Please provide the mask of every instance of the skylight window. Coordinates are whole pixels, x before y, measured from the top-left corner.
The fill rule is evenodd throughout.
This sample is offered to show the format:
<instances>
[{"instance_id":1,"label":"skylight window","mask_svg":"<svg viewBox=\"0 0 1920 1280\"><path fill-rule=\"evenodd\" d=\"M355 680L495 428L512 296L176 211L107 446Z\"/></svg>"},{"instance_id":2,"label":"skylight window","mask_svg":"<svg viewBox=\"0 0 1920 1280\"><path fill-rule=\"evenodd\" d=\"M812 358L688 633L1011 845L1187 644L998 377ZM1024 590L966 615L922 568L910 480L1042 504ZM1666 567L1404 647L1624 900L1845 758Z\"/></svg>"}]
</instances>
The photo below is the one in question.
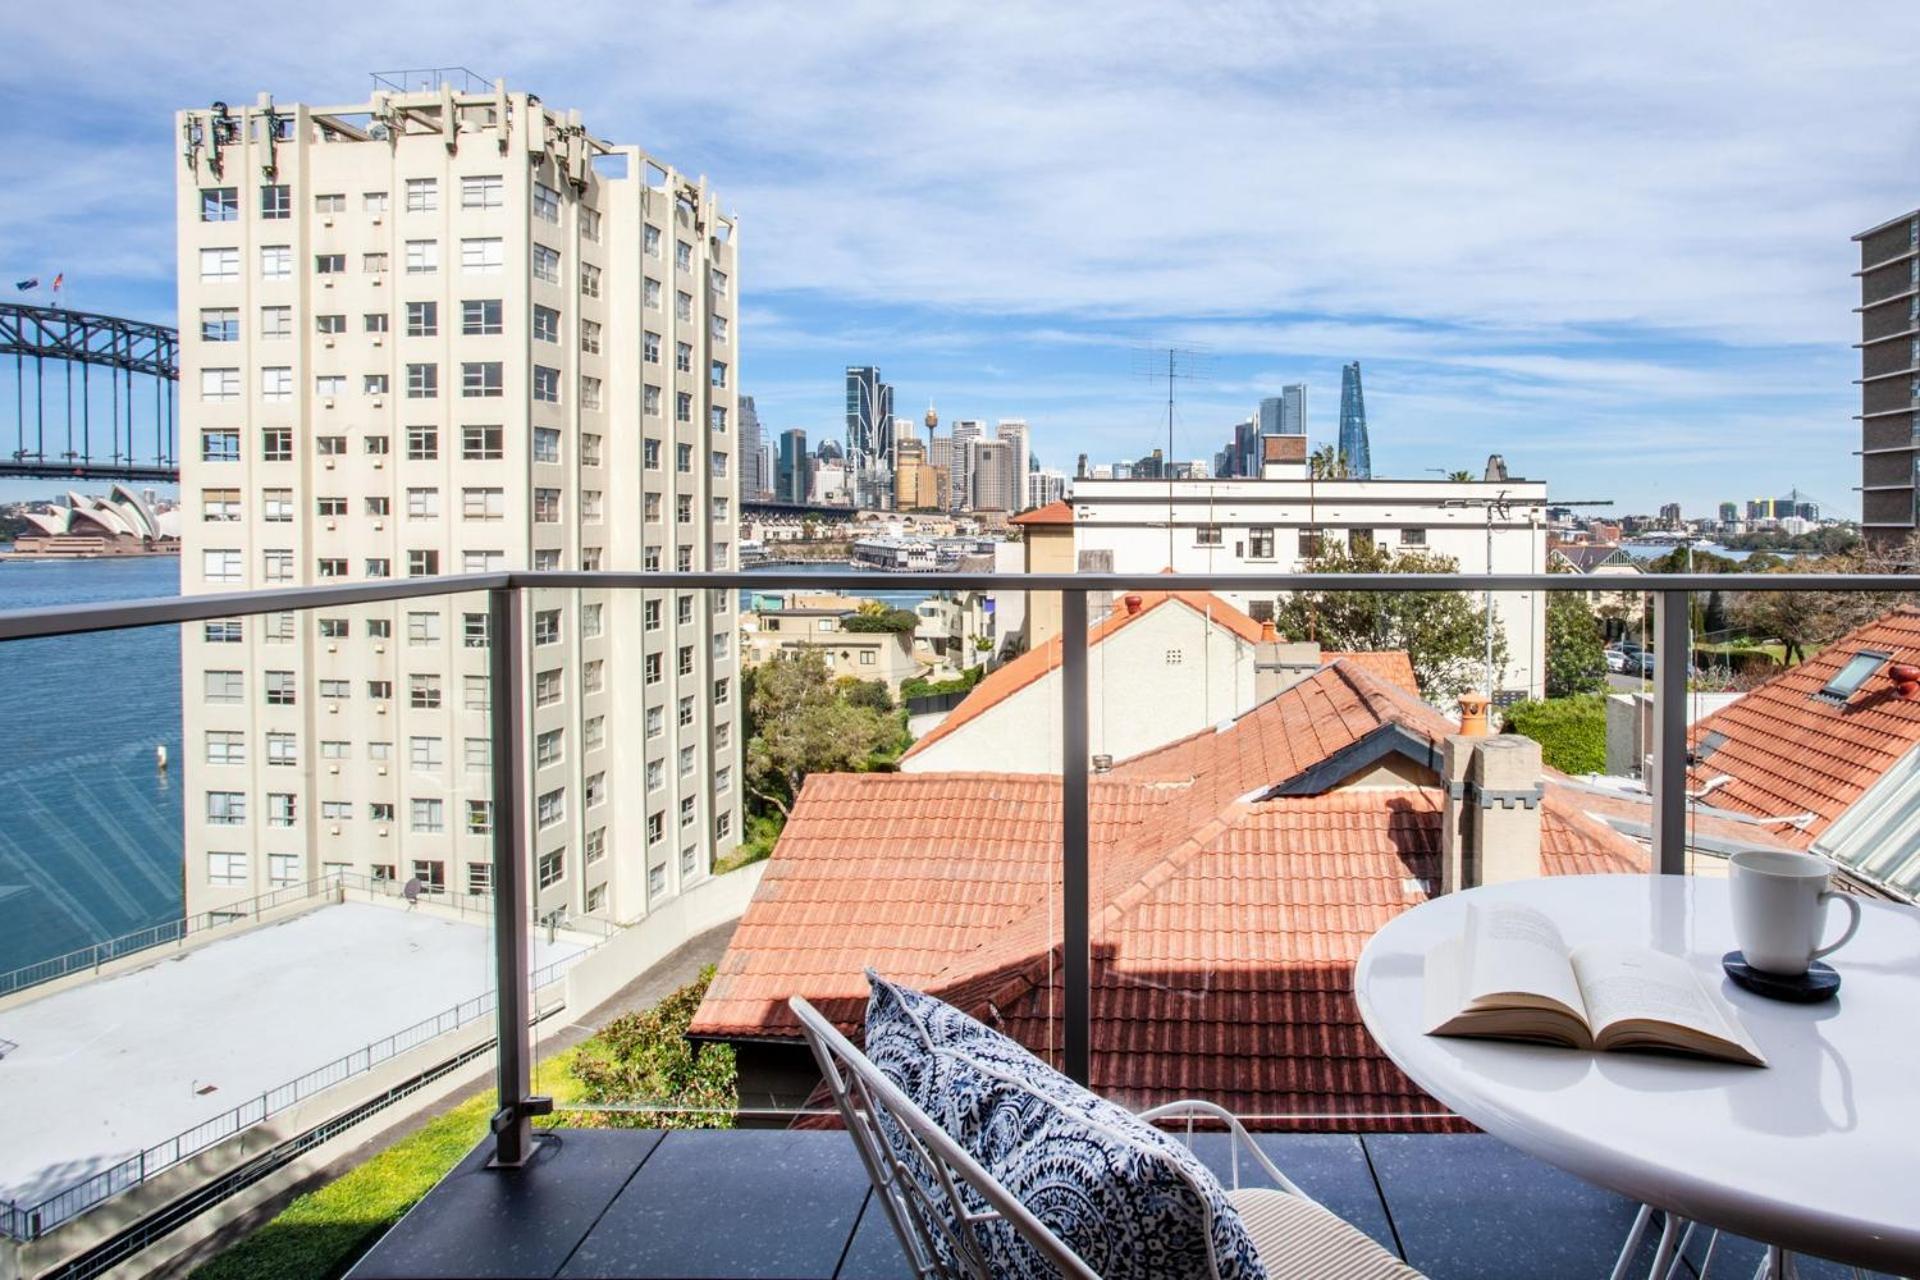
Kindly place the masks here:
<instances>
[{"instance_id":1,"label":"skylight window","mask_svg":"<svg viewBox=\"0 0 1920 1280\"><path fill-rule=\"evenodd\" d=\"M1834 703L1843 703L1890 659L1890 654L1874 651L1862 651L1853 655L1815 696Z\"/></svg>"}]
</instances>

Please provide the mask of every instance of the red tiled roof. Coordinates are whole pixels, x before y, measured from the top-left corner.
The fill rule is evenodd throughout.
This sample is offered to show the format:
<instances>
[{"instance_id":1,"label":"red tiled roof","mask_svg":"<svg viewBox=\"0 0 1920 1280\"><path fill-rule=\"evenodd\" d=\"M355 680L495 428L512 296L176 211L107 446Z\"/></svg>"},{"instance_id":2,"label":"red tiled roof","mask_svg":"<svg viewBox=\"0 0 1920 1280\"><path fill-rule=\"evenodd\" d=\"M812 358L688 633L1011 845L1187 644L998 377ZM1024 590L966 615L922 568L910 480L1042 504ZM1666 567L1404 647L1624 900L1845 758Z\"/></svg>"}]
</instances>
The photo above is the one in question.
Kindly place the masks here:
<instances>
[{"instance_id":1,"label":"red tiled roof","mask_svg":"<svg viewBox=\"0 0 1920 1280\"><path fill-rule=\"evenodd\" d=\"M1055 635L1039 648L1032 649L991 672L936 726L903 753L903 758L915 755L1033 683L1062 664L1062 637ZM1260 625L1229 602L1210 593L1198 591L1153 591L1128 593L1117 603L1115 611L1089 627L1088 647L1098 645L1125 626L1170 601L1180 603L1254 644L1262 638ZM1137 596L1141 603L1137 613L1127 611L1125 600Z\"/></svg>"},{"instance_id":2,"label":"red tiled roof","mask_svg":"<svg viewBox=\"0 0 1920 1280\"><path fill-rule=\"evenodd\" d=\"M1709 733L1725 736L1691 772L1694 788L1722 775L1735 779L1712 790L1709 803L1720 808L1769 817L1815 816L1803 829L1783 823L1771 829L1784 839L1804 849L1920 740L1920 702L1901 699L1883 670L1871 677L1840 705L1814 696L1855 654L1867 649L1892 655L1892 662L1920 663L1920 609L1903 606L1843 637L1812 659L1777 676L1694 726L1690 736L1697 751Z\"/></svg>"},{"instance_id":3,"label":"red tiled roof","mask_svg":"<svg viewBox=\"0 0 1920 1280\"><path fill-rule=\"evenodd\" d=\"M1070 525L1074 522L1070 504L1064 500L1057 500L1013 517L1008 523L1019 525Z\"/></svg>"},{"instance_id":4,"label":"red tiled roof","mask_svg":"<svg viewBox=\"0 0 1920 1280\"><path fill-rule=\"evenodd\" d=\"M1357 788L1249 803L1239 798L1392 720L1425 737L1449 731L1445 718L1364 671L1340 663L1313 675L1234 724L1133 759L1090 782L1093 925L1094 1087L1135 1106L1198 1093L1248 1115L1319 1117L1362 1112L1371 1126L1431 1126L1436 1107L1372 1045L1351 998L1351 969L1366 938L1396 913L1428 897L1437 874L1442 794L1438 787ZM1060 780L1052 776L955 773L831 775L810 778L691 1028L700 1037L788 1039L798 1035L785 1000L801 993L842 1026L856 1029L865 1010L865 965L944 996L1058 1061ZM1550 790L1542 811L1544 869L1553 874L1645 870L1645 853Z\"/></svg>"},{"instance_id":5,"label":"red tiled roof","mask_svg":"<svg viewBox=\"0 0 1920 1280\"><path fill-rule=\"evenodd\" d=\"M1327 651L1322 653L1322 661L1327 664L1341 659L1352 663L1418 697L1420 692L1409 654L1403 650L1380 651Z\"/></svg>"}]
</instances>

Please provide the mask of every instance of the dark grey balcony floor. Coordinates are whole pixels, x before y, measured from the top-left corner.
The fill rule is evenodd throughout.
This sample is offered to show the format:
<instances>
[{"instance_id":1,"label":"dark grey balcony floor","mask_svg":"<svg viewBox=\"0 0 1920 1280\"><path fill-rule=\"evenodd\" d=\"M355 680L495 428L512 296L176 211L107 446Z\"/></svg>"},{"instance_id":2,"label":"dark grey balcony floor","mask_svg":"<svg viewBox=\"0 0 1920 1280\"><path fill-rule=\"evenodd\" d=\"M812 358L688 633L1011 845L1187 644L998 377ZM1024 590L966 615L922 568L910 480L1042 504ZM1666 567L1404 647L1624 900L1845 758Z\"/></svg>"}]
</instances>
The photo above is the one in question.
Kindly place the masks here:
<instances>
[{"instance_id":1,"label":"dark grey balcony floor","mask_svg":"<svg viewBox=\"0 0 1920 1280\"><path fill-rule=\"evenodd\" d=\"M902 1255L844 1133L754 1130L686 1132L555 1130L526 1170L487 1171L485 1147L474 1151L355 1266L349 1280L417 1280L428 1277L648 1277L656 1280L755 1277L795 1280L890 1280L907 1274ZM1275 1163L1312 1195L1437 1280L1607 1276L1633 1216L1633 1206L1483 1136L1271 1135L1259 1139ZM1722 1240L1711 1275L1752 1276L1760 1250L1747 1242ZM1223 1135L1196 1139L1199 1152L1225 1177L1227 1145ZM1846 1277L1848 1268L1804 1262L1802 1276Z\"/></svg>"}]
</instances>

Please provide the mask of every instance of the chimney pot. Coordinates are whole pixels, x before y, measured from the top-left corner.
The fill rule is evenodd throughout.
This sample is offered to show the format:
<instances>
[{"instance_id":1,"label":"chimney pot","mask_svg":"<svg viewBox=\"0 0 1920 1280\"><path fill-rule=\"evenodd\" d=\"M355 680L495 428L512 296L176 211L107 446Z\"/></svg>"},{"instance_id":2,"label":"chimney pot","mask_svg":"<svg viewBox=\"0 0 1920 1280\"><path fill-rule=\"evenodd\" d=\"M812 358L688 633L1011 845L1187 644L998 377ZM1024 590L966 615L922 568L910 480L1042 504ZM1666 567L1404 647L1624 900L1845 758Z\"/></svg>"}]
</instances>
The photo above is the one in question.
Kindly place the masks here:
<instances>
[{"instance_id":1,"label":"chimney pot","mask_svg":"<svg viewBox=\"0 0 1920 1280\"><path fill-rule=\"evenodd\" d=\"M1143 603L1143 598L1137 594L1129 594L1124 597L1125 611L1130 615L1136 615L1140 613Z\"/></svg>"},{"instance_id":2,"label":"chimney pot","mask_svg":"<svg viewBox=\"0 0 1920 1280\"><path fill-rule=\"evenodd\" d=\"M1490 700L1486 695L1475 692L1461 694L1459 701L1459 707L1461 719L1461 733L1468 736L1485 737L1489 732L1488 709Z\"/></svg>"},{"instance_id":3,"label":"chimney pot","mask_svg":"<svg viewBox=\"0 0 1920 1280\"><path fill-rule=\"evenodd\" d=\"M1266 620L1261 623L1260 639L1262 643L1272 643L1277 642L1278 638L1277 628L1271 620Z\"/></svg>"},{"instance_id":4,"label":"chimney pot","mask_svg":"<svg viewBox=\"0 0 1920 1280\"><path fill-rule=\"evenodd\" d=\"M1894 684L1899 697L1906 700L1914 699L1920 692L1920 666L1904 663L1891 664L1887 669L1887 675Z\"/></svg>"}]
</instances>

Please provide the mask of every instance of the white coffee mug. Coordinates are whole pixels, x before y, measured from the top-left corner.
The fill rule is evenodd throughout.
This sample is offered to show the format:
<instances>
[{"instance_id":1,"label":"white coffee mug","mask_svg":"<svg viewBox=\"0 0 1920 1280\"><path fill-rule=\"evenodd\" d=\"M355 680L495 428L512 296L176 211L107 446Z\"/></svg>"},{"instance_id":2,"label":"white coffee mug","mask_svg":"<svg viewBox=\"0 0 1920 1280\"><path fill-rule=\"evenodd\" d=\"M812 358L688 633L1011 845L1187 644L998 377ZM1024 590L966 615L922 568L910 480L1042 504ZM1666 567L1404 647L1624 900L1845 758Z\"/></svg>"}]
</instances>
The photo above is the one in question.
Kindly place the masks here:
<instances>
[{"instance_id":1,"label":"white coffee mug","mask_svg":"<svg viewBox=\"0 0 1920 1280\"><path fill-rule=\"evenodd\" d=\"M1804 974L1813 960L1836 950L1852 939L1861 922L1861 909L1854 897L1828 889L1830 865L1813 855L1786 851L1747 850L1730 857L1730 895L1735 939L1749 966L1771 974L1794 976ZM1850 922L1841 937L1823 948L1820 944L1828 901L1840 902L1850 913Z\"/></svg>"}]
</instances>

